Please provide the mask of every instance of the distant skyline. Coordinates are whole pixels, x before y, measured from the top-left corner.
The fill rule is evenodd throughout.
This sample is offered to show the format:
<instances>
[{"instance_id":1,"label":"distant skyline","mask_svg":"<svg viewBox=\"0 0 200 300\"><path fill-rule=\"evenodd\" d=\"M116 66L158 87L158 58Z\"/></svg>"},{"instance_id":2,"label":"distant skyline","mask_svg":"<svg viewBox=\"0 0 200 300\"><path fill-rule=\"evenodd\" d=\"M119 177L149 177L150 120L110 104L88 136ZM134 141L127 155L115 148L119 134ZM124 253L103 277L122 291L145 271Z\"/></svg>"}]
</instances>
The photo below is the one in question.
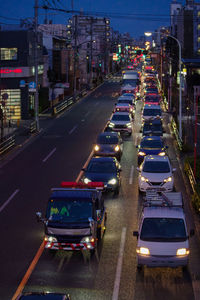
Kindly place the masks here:
<instances>
[{"instance_id":1,"label":"distant skyline","mask_svg":"<svg viewBox=\"0 0 200 300\"><path fill-rule=\"evenodd\" d=\"M67 10L71 10L72 8L76 11L91 12L94 16L107 17L111 20L111 26L115 30L117 30L121 33L129 32L132 37L137 38L145 33L145 31L153 31L159 27L164 26L170 26L170 5L173 0L142 0L138 1L122 0L100 0L102 1L91 0L38 0L39 6L40 7L46 3L50 6ZM0 24L19 24L20 19L23 19L27 18L31 20L34 16L34 8L35 0L8 0L6 1L0 0ZM39 23L44 23L45 16L55 24L61 23L62 24L67 24L68 19L72 14L58 12L51 10L46 11L46 15L44 9L39 9ZM178 2L183 4L187 1L183 0Z\"/></svg>"}]
</instances>

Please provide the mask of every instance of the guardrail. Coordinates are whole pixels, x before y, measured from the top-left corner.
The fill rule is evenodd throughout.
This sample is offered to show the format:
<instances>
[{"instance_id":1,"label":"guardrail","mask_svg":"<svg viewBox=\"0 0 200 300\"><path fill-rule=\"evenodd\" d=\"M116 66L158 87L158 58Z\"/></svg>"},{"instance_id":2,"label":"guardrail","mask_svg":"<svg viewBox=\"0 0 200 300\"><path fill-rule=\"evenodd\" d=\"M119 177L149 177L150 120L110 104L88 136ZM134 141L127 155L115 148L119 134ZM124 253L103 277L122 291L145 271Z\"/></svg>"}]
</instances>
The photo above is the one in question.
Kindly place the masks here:
<instances>
[{"instance_id":1,"label":"guardrail","mask_svg":"<svg viewBox=\"0 0 200 300\"><path fill-rule=\"evenodd\" d=\"M3 141L0 143L0 155L2 154L15 145L15 136L13 135L7 138Z\"/></svg>"},{"instance_id":2,"label":"guardrail","mask_svg":"<svg viewBox=\"0 0 200 300\"><path fill-rule=\"evenodd\" d=\"M29 129L31 134L35 132L36 130L36 121L33 121L30 125Z\"/></svg>"},{"instance_id":3,"label":"guardrail","mask_svg":"<svg viewBox=\"0 0 200 300\"><path fill-rule=\"evenodd\" d=\"M68 98L55 106L54 105L53 111L53 115L55 115L62 111L73 103L73 97L70 97Z\"/></svg>"},{"instance_id":4,"label":"guardrail","mask_svg":"<svg viewBox=\"0 0 200 300\"><path fill-rule=\"evenodd\" d=\"M192 199L192 203L194 208L199 215L200 212L200 195L197 187L197 183L193 173L193 171L191 167L189 162L186 161L184 164L184 170L186 174L187 175L193 192Z\"/></svg>"},{"instance_id":5,"label":"guardrail","mask_svg":"<svg viewBox=\"0 0 200 300\"><path fill-rule=\"evenodd\" d=\"M180 151L181 149L182 151L183 144L182 146L182 141L179 136L179 134L176 123L173 117L172 116L171 123L171 127L174 134L176 138L177 143Z\"/></svg>"}]
</instances>

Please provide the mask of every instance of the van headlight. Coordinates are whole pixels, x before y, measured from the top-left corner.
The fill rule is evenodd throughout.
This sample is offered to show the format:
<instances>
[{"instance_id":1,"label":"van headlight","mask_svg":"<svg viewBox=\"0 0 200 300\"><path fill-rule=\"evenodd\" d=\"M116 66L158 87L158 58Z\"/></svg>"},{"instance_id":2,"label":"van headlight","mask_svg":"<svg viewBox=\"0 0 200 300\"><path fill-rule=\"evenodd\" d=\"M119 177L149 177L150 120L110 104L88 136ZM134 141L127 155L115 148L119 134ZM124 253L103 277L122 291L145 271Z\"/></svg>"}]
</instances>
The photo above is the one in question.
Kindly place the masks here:
<instances>
[{"instance_id":1,"label":"van headlight","mask_svg":"<svg viewBox=\"0 0 200 300\"><path fill-rule=\"evenodd\" d=\"M94 236L86 236L81 239L81 243L90 243L95 241L96 240L92 237Z\"/></svg>"},{"instance_id":2,"label":"van headlight","mask_svg":"<svg viewBox=\"0 0 200 300\"><path fill-rule=\"evenodd\" d=\"M178 256L182 256L189 255L189 251L190 253L189 249L185 248L179 248L181 249L177 249L176 255Z\"/></svg>"},{"instance_id":3,"label":"van headlight","mask_svg":"<svg viewBox=\"0 0 200 300\"><path fill-rule=\"evenodd\" d=\"M119 145L118 144L117 147L116 145L114 149L117 153L120 149Z\"/></svg>"},{"instance_id":4,"label":"van headlight","mask_svg":"<svg viewBox=\"0 0 200 300\"><path fill-rule=\"evenodd\" d=\"M100 149L99 145L95 145L94 149L95 151L99 151Z\"/></svg>"},{"instance_id":5,"label":"van headlight","mask_svg":"<svg viewBox=\"0 0 200 300\"><path fill-rule=\"evenodd\" d=\"M148 248L142 247L138 247L137 246L136 251L138 254L146 255L150 255L150 252Z\"/></svg>"},{"instance_id":6,"label":"van headlight","mask_svg":"<svg viewBox=\"0 0 200 300\"><path fill-rule=\"evenodd\" d=\"M117 184L117 180L114 178L112 178L112 179L108 181L108 184L114 185Z\"/></svg>"},{"instance_id":7,"label":"van headlight","mask_svg":"<svg viewBox=\"0 0 200 300\"><path fill-rule=\"evenodd\" d=\"M49 243L56 242L57 242L57 238L56 238L52 236L45 236L45 238L44 238L46 242L51 242Z\"/></svg>"},{"instance_id":8,"label":"van headlight","mask_svg":"<svg viewBox=\"0 0 200 300\"><path fill-rule=\"evenodd\" d=\"M143 177L145 176L141 176L141 181L148 182L149 180L150 179Z\"/></svg>"},{"instance_id":9,"label":"van headlight","mask_svg":"<svg viewBox=\"0 0 200 300\"><path fill-rule=\"evenodd\" d=\"M172 177L171 176L165 179L164 178L164 182L171 182L172 181Z\"/></svg>"},{"instance_id":10,"label":"van headlight","mask_svg":"<svg viewBox=\"0 0 200 300\"><path fill-rule=\"evenodd\" d=\"M88 178L84 178L83 180L85 184L87 184L92 181Z\"/></svg>"}]
</instances>

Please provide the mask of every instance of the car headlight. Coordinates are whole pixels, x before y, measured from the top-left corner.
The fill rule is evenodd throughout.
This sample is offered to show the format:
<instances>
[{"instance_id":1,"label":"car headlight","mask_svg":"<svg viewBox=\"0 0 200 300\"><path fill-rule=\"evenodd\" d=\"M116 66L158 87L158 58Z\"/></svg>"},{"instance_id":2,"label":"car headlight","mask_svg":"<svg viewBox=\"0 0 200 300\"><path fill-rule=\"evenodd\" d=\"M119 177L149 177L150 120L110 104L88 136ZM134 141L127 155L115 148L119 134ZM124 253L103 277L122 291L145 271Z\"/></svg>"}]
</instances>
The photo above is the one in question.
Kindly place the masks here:
<instances>
[{"instance_id":1,"label":"car headlight","mask_svg":"<svg viewBox=\"0 0 200 300\"><path fill-rule=\"evenodd\" d=\"M143 156L147 155L146 154L145 152L140 151L139 150L138 155Z\"/></svg>"},{"instance_id":2,"label":"car headlight","mask_svg":"<svg viewBox=\"0 0 200 300\"><path fill-rule=\"evenodd\" d=\"M184 248L179 248L181 249L177 249L176 255L179 256L181 256L188 255L190 251L188 250L190 249Z\"/></svg>"},{"instance_id":3,"label":"car headlight","mask_svg":"<svg viewBox=\"0 0 200 300\"><path fill-rule=\"evenodd\" d=\"M150 255L150 252L148 248L142 247L138 247L137 246L136 251L138 254L146 255Z\"/></svg>"},{"instance_id":4,"label":"car headlight","mask_svg":"<svg viewBox=\"0 0 200 300\"><path fill-rule=\"evenodd\" d=\"M99 151L100 149L101 148L97 145L95 145L94 149L95 151Z\"/></svg>"},{"instance_id":5,"label":"car headlight","mask_svg":"<svg viewBox=\"0 0 200 300\"><path fill-rule=\"evenodd\" d=\"M117 153L120 149L119 145L118 144L117 147L116 145L114 149Z\"/></svg>"},{"instance_id":6,"label":"car headlight","mask_svg":"<svg viewBox=\"0 0 200 300\"><path fill-rule=\"evenodd\" d=\"M132 123L128 123L125 125L129 128L133 127L132 126Z\"/></svg>"},{"instance_id":7,"label":"car headlight","mask_svg":"<svg viewBox=\"0 0 200 300\"><path fill-rule=\"evenodd\" d=\"M83 180L85 184L87 184L92 181L88 178L84 178Z\"/></svg>"},{"instance_id":8,"label":"car headlight","mask_svg":"<svg viewBox=\"0 0 200 300\"><path fill-rule=\"evenodd\" d=\"M90 243L95 241L96 240L92 237L94 236L86 236L81 239L81 243Z\"/></svg>"},{"instance_id":9,"label":"car headlight","mask_svg":"<svg viewBox=\"0 0 200 300\"><path fill-rule=\"evenodd\" d=\"M114 178L112 178L112 179L108 181L108 184L114 185L117 184L117 180Z\"/></svg>"},{"instance_id":10,"label":"car headlight","mask_svg":"<svg viewBox=\"0 0 200 300\"><path fill-rule=\"evenodd\" d=\"M107 125L110 127L114 127L115 124L111 122Z\"/></svg>"},{"instance_id":11,"label":"car headlight","mask_svg":"<svg viewBox=\"0 0 200 300\"><path fill-rule=\"evenodd\" d=\"M48 242L57 242L57 238L56 238L52 236L45 236L45 241Z\"/></svg>"},{"instance_id":12,"label":"car headlight","mask_svg":"<svg viewBox=\"0 0 200 300\"><path fill-rule=\"evenodd\" d=\"M143 181L148 182L149 180L150 179L143 177L145 176L141 176L141 181Z\"/></svg>"},{"instance_id":13,"label":"car headlight","mask_svg":"<svg viewBox=\"0 0 200 300\"><path fill-rule=\"evenodd\" d=\"M167 154L163 151L158 154L160 156L165 156Z\"/></svg>"},{"instance_id":14,"label":"car headlight","mask_svg":"<svg viewBox=\"0 0 200 300\"><path fill-rule=\"evenodd\" d=\"M172 181L172 177L171 176L165 179L164 178L164 182L171 182Z\"/></svg>"}]
</instances>

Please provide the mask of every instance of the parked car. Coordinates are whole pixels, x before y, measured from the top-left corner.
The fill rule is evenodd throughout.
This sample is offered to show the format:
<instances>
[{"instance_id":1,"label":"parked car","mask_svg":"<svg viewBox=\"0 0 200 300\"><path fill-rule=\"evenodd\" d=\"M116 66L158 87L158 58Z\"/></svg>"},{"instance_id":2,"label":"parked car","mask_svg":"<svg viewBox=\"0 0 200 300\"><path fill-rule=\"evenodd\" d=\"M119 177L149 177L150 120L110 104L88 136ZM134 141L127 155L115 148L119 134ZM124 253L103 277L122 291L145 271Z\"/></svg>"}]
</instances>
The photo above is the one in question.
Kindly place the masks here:
<instances>
[{"instance_id":1,"label":"parked car","mask_svg":"<svg viewBox=\"0 0 200 300\"><path fill-rule=\"evenodd\" d=\"M103 132L98 135L96 143L94 147L94 155L97 156L113 156L120 160L122 155L123 149L123 142L121 136L119 132Z\"/></svg>"},{"instance_id":2,"label":"parked car","mask_svg":"<svg viewBox=\"0 0 200 300\"><path fill-rule=\"evenodd\" d=\"M116 158L114 157L93 157L90 161L87 167L83 169L84 173L83 180L84 183L95 182L103 182L104 184L104 190L107 191L111 191L115 193L113 194L118 194L119 192L120 187L121 183L121 168L120 164Z\"/></svg>"},{"instance_id":3,"label":"parked car","mask_svg":"<svg viewBox=\"0 0 200 300\"><path fill-rule=\"evenodd\" d=\"M155 189L168 192L173 191L174 187L174 177L173 172L177 169L173 169L169 160L169 156L150 155L146 155L143 162L137 169L139 172L139 176L138 180L139 186L139 191L141 192L145 192L149 189Z\"/></svg>"}]
</instances>

